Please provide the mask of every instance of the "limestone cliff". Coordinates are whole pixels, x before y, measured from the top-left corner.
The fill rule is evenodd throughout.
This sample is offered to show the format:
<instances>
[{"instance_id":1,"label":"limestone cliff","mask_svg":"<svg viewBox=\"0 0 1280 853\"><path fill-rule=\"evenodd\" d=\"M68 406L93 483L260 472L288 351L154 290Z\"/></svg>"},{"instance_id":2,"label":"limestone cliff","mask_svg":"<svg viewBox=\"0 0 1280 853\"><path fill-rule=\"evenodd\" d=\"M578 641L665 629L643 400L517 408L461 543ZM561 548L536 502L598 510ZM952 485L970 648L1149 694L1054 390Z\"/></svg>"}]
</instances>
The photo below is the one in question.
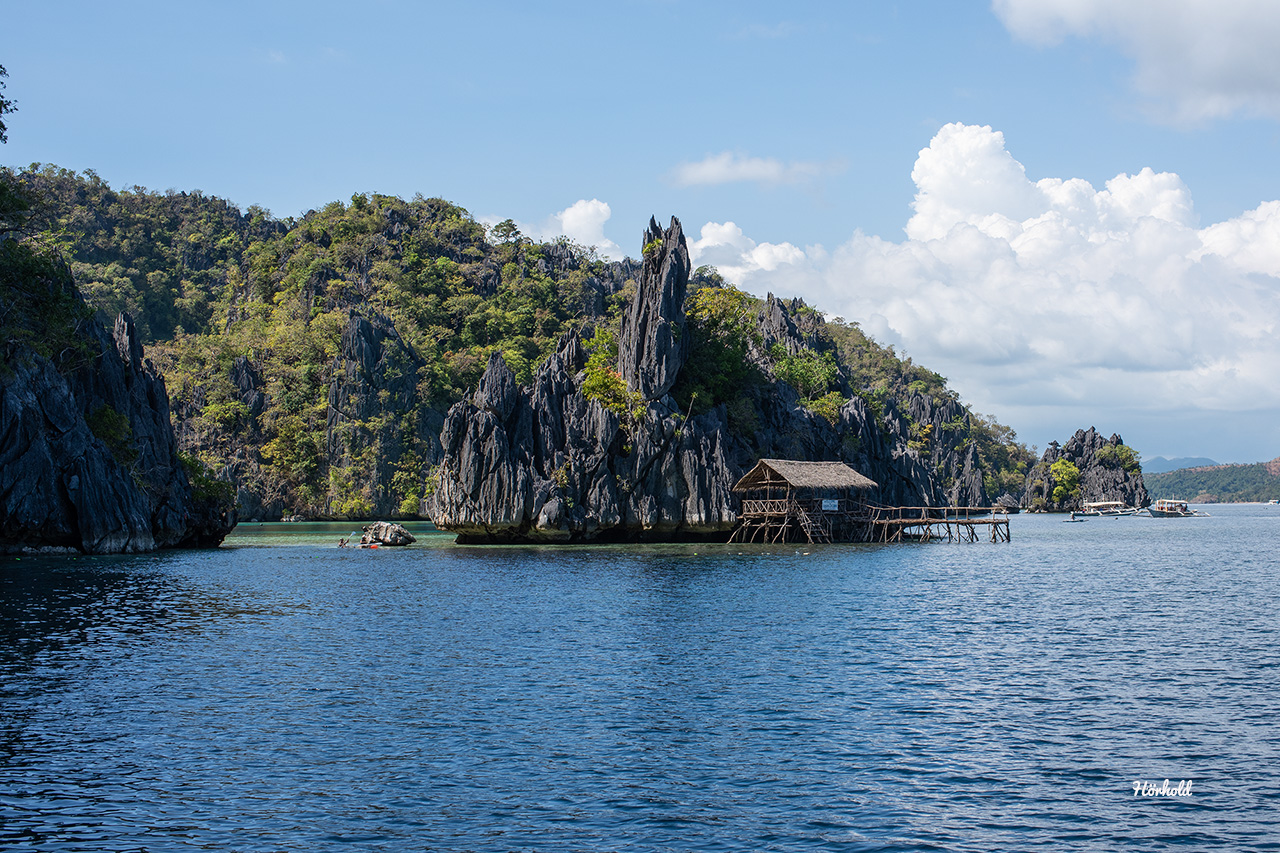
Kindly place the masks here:
<instances>
[{"instance_id":1,"label":"limestone cliff","mask_svg":"<svg viewBox=\"0 0 1280 853\"><path fill-rule=\"evenodd\" d=\"M686 359L688 337L682 334L685 326L684 304L690 271L690 258L680 223L673 217L671 226L664 231L652 217L644 236L644 257L641 281L645 283L624 311L619 339L619 372L630 388L640 393L645 400L659 399L671 389Z\"/></svg>"},{"instance_id":2,"label":"limestone cliff","mask_svg":"<svg viewBox=\"0 0 1280 853\"><path fill-rule=\"evenodd\" d=\"M64 264L39 257L14 240L4 240L0 262L0 316L4 319L3 364L0 368L0 551L59 546L89 553L137 552L167 547L216 546L236 523L228 485L219 485L188 469L177 454L164 381L145 357L131 318L122 313L110 332L89 314Z\"/></svg>"},{"instance_id":3,"label":"limestone cliff","mask_svg":"<svg viewBox=\"0 0 1280 853\"><path fill-rule=\"evenodd\" d=\"M1091 427L1087 430L1079 429L1064 446L1053 441L1045 451L1041 460L1028 473L1022 503L1024 508L1060 511L1079 509L1085 502L1120 501L1131 507L1143 507L1150 503L1140 468L1120 436L1114 433L1108 440ZM1053 463L1066 459L1079 470L1079 495L1055 501L1053 495L1057 483L1051 470Z\"/></svg>"},{"instance_id":4,"label":"limestone cliff","mask_svg":"<svg viewBox=\"0 0 1280 853\"><path fill-rule=\"evenodd\" d=\"M642 400L640 413L614 410L583 392L588 354L576 332L562 338L557 352L537 370L531 385L521 387L500 355L494 354L475 393L449 410L441 438L443 455L429 508L436 525L458 533L460 541L511 542L723 538L736 523L737 503L729 488L761 457L845 461L880 484L879 501L901 505L940 505L953 495L973 504L982 500L981 472L973 473L976 461L960 455L948 494L933 464L909 446L912 419L956 421L957 413L924 399L911 415L890 405L875 413L861 397L851 394L830 420L805 406L791 385L771 378L741 392L747 410L734 426L725 403L686 419L670 395L681 371L704 368L683 362L684 292L689 277L687 248L677 219L663 232L650 224L644 270L630 305L624 311L619 342L619 374ZM764 353L779 343L784 352L798 353L810 343L788 304L770 296L753 317L758 334L750 352L764 374L769 369Z\"/></svg>"}]
</instances>

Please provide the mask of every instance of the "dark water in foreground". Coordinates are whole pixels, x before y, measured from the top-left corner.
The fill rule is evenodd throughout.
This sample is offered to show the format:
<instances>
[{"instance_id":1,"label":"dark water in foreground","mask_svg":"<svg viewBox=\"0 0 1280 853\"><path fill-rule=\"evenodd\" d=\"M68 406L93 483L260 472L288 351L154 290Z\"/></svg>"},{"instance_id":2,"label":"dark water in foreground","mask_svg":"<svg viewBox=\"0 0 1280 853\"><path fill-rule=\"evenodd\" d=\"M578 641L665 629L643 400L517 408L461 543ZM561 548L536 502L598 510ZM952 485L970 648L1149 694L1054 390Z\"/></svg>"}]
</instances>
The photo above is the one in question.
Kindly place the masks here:
<instances>
[{"instance_id":1,"label":"dark water in foreground","mask_svg":"<svg viewBox=\"0 0 1280 853\"><path fill-rule=\"evenodd\" d=\"M1280 849L1280 509L1229 505L1207 519L1104 519L1063 525L1060 517L1015 516L1012 543L730 550L724 546L460 549L439 535L406 550L334 550L341 528L297 524L241 528L221 550L120 558L4 559L0 573L0 848L32 850L853 850ZM1193 780L1190 797L1135 797L1134 782Z\"/></svg>"}]
</instances>

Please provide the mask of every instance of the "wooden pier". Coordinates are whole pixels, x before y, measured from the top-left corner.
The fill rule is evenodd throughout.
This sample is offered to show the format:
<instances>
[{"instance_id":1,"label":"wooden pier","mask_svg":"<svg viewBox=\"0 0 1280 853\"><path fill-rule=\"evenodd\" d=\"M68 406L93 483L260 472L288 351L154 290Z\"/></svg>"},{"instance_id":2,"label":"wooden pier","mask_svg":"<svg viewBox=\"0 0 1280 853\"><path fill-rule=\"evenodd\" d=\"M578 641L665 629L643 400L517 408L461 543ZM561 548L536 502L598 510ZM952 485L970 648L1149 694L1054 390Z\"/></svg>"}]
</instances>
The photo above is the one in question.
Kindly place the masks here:
<instances>
[{"instance_id":1,"label":"wooden pier","mask_svg":"<svg viewBox=\"0 0 1280 853\"><path fill-rule=\"evenodd\" d=\"M928 541L977 542L984 538L994 542L1011 542L1008 513L1003 507L894 507L868 506L869 541L878 542ZM987 530L987 537L979 535L981 530Z\"/></svg>"},{"instance_id":2,"label":"wooden pier","mask_svg":"<svg viewBox=\"0 0 1280 853\"><path fill-rule=\"evenodd\" d=\"M1011 542L1007 509L1000 507L893 507L876 505L863 496L877 485L843 463L762 459L732 490L744 495L738 524L728 542L773 544L798 541L813 544L836 542L977 542L986 537L992 542Z\"/></svg>"}]
</instances>

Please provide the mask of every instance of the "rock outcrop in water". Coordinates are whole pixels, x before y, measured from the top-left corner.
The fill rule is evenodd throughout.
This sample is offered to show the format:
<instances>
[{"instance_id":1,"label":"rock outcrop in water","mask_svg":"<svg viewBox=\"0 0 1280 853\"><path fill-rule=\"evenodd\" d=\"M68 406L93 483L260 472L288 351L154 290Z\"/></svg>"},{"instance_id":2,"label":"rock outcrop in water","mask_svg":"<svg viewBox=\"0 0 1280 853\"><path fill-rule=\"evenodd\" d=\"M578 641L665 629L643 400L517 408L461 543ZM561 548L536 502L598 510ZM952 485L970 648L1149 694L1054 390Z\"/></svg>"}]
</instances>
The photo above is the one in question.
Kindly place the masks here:
<instances>
[{"instance_id":1,"label":"rock outcrop in water","mask_svg":"<svg viewBox=\"0 0 1280 853\"><path fill-rule=\"evenodd\" d=\"M2 342L3 364L0 368L0 551L34 548L66 548L94 554L148 551L156 548L217 546L236 522L229 485L212 483L186 467L177 455L164 381L144 355L131 319L122 313L111 332L91 318L64 265L39 261L25 247L7 239L0 262L0 311L8 329L43 329L44 340L24 341L15 333ZM67 323L48 323L51 315Z\"/></svg>"},{"instance_id":2,"label":"rock outcrop in water","mask_svg":"<svg viewBox=\"0 0 1280 853\"><path fill-rule=\"evenodd\" d=\"M790 384L770 379L742 392L746 410L732 418L725 403L686 420L670 394L682 370L700 370L703 366L686 363L684 293L689 277L688 251L677 219L664 232L650 224L644 270L636 292L625 312L619 342L619 375L644 399L642 417L621 414L583 393L587 353L577 333L566 334L554 355L538 369L531 384L522 388L499 354L493 355L474 395L449 409L441 438L443 455L429 511L438 527L457 532L462 542L567 542L601 540L723 539L737 522L737 503L730 487L761 457L844 461L880 484L879 501L899 505L979 504L986 501L975 456L928 460L907 446L912 421L938 422L940 431L964 414L921 397L906 414L889 405L876 414L861 397L851 394L831 420L805 407ZM769 296L753 318L760 339L751 349L760 371L769 371L763 353L776 345L793 354L810 345L793 313L801 306ZM935 472L937 467L952 472L949 490Z\"/></svg>"},{"instance_id":3,"label":"rock outcrop in water","mask_svg":"<svg viewBox=\"0 0 1280 853\"><path fill-rule=\"evenodd\" d=\"M1120 501L1131 507L1143 507L1150 503L1140 467L1134 459L1127 459L1128 449L1119 435L1114 434L1106 440L1092 426L1087 430L1079 429L1063 446L1053 441L1045 451L1041 460L1028 473L1022 503L1024 508L1060 511L1077 509L1086 502ZM1053 495L1056 483L1050 467L1059 460L1068 460L1079 470L1080 497L1054 501Z\"/></svg>"},{"instance_id":4,"label":"rock outcrop in water","mask_svg":"<svg viewBox=\"0 0 1280 853\"><path fill-rule=\"evenodd\" d=\"M414 543L417 539L402 525L380 521L362 527L361 544L376 544L391 546L404 546Z\"/></svg>"}]
</instances>

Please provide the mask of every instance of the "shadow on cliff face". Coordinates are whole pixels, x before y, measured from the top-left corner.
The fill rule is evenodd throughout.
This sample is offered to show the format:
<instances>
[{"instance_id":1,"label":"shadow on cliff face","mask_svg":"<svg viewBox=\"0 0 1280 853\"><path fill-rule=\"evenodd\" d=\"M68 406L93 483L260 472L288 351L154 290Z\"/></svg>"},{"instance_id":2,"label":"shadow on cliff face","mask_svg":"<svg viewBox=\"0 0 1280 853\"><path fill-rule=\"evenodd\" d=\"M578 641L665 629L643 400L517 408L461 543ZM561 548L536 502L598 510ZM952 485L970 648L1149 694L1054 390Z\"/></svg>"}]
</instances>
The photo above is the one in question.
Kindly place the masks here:
<instances>
[{"instance_id":1,"label":"shadow on cliff face","mask_svg":"<svg viewBox=\"0 0 1280 853\"><path fill-rule=\"evenodd\" d=\"M0 349L0 537L0 552L49 547L93 553L139 552L158 548L216 546L236 522L229 491L184 463L177 452L163 379L145 357L131 318L120 314L111 333L94 317L76 289L68 267L55 254L9 239L0 242L0 312L4 330Z\"/></svg>"}]
</instances>

